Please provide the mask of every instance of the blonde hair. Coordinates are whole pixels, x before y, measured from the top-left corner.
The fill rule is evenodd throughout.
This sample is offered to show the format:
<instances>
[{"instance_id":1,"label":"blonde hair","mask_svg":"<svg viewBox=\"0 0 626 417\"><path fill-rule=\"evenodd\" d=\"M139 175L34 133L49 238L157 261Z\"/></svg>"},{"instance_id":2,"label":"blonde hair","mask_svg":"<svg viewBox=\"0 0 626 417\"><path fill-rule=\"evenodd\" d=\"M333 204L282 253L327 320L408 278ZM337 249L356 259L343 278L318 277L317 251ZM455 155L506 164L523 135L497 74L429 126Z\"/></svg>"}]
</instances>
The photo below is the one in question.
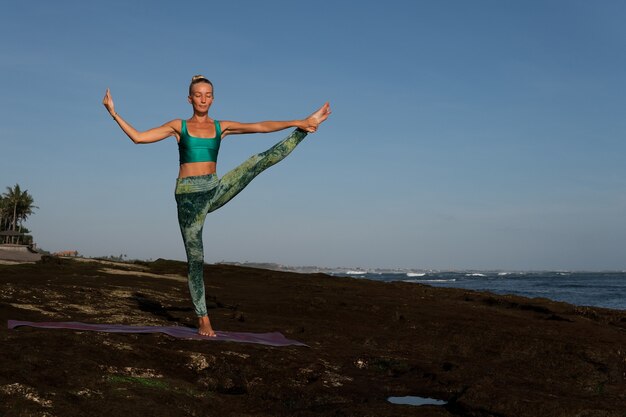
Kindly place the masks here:
<instances>
[{"instance_id":1,"label":"blonde hair","mask_svg":"<svg viewBox=\"0 0 626 417\"><path fill-rule=\"evenodd\" d=\"M212 82L202 75L194 75L191 80L191 82L189 86L189 94L191 97L192 91L191 92L193 84L194 85L202 82L207 83L213 88L213 86Z\"/></svg>"}]
</instances>

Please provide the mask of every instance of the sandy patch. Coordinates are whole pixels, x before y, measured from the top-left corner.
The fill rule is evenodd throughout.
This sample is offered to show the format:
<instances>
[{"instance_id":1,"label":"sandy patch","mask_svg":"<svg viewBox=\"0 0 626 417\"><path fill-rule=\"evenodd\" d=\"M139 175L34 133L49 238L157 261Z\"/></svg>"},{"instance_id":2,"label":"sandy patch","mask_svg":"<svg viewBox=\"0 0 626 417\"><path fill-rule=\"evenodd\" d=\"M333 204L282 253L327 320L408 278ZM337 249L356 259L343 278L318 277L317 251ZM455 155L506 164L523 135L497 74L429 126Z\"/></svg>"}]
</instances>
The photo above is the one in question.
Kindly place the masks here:
<instances>
[{"instance_id":1,"label":"sandy patch","mask_svg":"<svg viewBox=\"0 0 626 417\"><path fill-rule=\"evenodd\" d=\"M0 386L0 393L7 395L17 395L22 396L28 400L32 401L44 407L48 408L52 407L52 401L41 398L36 391L32 388L22 384L18 383L14 383Z\"/></svg>"},{"instance_id":2,"label":"sandy patch","mask_svg":"<svg viewBox=\"0 0 626 417\"><path fill-rule=\"evenodd\" d=\"M99 315L103 314L103 310L100 308L95 308L90 305L72 304L67 303L69 304L62 304L63 308L68 309L72 309L79 312L84 313L95 315Z\"/></svg>"},{"instance_id":3,"label":"sandy patch","mask_svg":"<svg viewBox=\"0 0 626 417\"><path fill-rule=\"evenodd\" d=\"M151 273L147 272L133 271L123 270L108 268L101 268L100 271L108 274L125 275L140 276L145 277L165 279L175 280L181 282L186 282L188 278L175 274L163 274L165 275Z\"/></svg>"},{"instance_id":4,"label":"sandy patch","mask_svg":"<svg viewBox=\"0 0 626 417\"><path fill-rule=\"evenodd\" d=\"M73 261L88 263L98 263L104 265L114 266L122 268L138 270L148 270L149 268L145 266L136 264L120 262L102 260L96 259L76 257L70 257Z\"/></svg>"},{"instance_id":5,"label":"sandy patch","mask_svg":"<svg viewBox=\"0 0 626 417\"><path fill-rule=\"evenodd\" d=\"M27 264L34 264L37 262L33 261L14 261L4 260L0 260L0 264L3 265L8 265Z\"/></svg>"},{"instance_id":6,"label":"sandy patch","mask_svg":"<svg viewBox=\"0 0 626 417\"><path fill-rule=\"evenodd\" d=\"M123 368L111 366L100 366L100 369L111 374L122 375L137 378L164 378L163 374L160 373L154 369L150 369L129 367L123 367Z\"/></svg>"},{"instance_id":7,"label":"sandy patch","mask_svg":"<svg viewBox=\"0 0 626 417\"><path fill-rule=\"evenodd\" d=\"M133 350L133 347L129 344L120 342L116 342L105 339L106 340L102 340L102 344L118 350L122 350L131 351Z\"/></svg>"},{"instance_id":8,"label":"sandy patch","mask_svg":"<svg viewBox=\"0 0 626 417\"><path fill-rule=\"evenodd\" d=\"M21 309L39 312L45 315L51 316L55 316L56 314L42 309L42 308L32 305L28 304L24 304L10 303L9 305L16 308Z\"/></svg>"}]
</instances>

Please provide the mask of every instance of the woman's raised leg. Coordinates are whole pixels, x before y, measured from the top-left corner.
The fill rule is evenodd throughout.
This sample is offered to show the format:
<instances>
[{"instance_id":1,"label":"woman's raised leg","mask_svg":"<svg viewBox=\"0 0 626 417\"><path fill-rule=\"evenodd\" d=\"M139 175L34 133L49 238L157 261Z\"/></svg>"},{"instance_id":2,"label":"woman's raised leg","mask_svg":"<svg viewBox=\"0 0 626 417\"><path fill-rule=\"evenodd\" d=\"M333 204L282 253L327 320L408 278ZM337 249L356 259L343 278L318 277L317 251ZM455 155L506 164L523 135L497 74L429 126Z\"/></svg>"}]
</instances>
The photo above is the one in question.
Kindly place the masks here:
<instances>
[{"instance_id":1,"label":"woman's raised leg","mask_svg":"<svg viewBox=\"0 0 626 417\"><path fill-rule=\"evenodd\" d=\"M295 148L306 136L307 132L296 128L289 136L266 151L256 154L249 158L240 165L227 173L220 180L208 208L208 212L215 211L229 201L245 188L254 178L266 169L279 162L292 152Z\"/></svg>"}]
</instances>

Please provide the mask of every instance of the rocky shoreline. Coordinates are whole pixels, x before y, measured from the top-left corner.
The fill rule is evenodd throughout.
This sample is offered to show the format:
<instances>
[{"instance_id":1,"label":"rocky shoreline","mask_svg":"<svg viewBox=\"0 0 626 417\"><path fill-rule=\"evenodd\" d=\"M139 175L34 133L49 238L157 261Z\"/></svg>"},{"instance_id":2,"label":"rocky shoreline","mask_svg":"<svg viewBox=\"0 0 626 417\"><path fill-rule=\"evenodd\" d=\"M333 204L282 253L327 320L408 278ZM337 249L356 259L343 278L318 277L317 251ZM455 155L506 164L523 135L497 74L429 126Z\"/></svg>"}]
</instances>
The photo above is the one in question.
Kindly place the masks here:
<instances>
[{"instance_id":1,"label":"rocky shoreline","mask_svg":"<svg viewBox=\"0 0 626 417\"><path fill-rule=\"evenodd\" d=\"M185 263L163 260L147 263L122 263L45 257L38 263L0 266L0 416L84 416L115 415L150 416L344 416L610 417L626 415L626 311L574 306L552 301L396 282L390 283L221 265L205 266L209 311L216 329L245 332L280 332L311 347L272 347L240 343L175 339L164 334L118 334L26 328L7 330L7 320L66 321L144 325L195 325L186 285ZM390 404L388 397L419 396L447 401L445 406L417 406Z\"/></svg>"}]
</instances>

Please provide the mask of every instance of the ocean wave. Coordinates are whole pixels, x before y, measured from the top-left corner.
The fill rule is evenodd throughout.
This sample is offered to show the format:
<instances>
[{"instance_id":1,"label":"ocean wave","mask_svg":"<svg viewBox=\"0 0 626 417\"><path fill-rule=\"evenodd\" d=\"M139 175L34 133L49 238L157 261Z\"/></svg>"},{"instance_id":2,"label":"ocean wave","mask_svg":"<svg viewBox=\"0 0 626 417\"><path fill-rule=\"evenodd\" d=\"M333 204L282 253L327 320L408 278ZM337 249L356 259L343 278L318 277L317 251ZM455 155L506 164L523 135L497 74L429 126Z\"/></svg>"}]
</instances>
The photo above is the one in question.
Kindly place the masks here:
<instances>
[{"instance_id":1,"label":"ocean wave","mask_svg":"<svg viewBox=\"0 0 626 417\"><path fill-rule=\"evenodd\" d=\"M363 275L367 273L366 271L348 270L350 271L346 271L345 274L352 275Z\"/></svg>"},{"instance_id":2,"label":"ocean wave","mask_svg":"<svg viewBox=\"0 0 626 417\"><path fill-rule=\"evenodd\" d=\"M467 273L469 274L465 274L465 276L480 277L486 277L486 275L485 274L477 273Z\"/></svg>"},{"instance_id":3,"label":"ocean wave","mask_svg":"<svg viewBox=\"0 0 626 417\"><path fill-rule=\"evenodd\" d=\"M421 279L423 280L418 279L402 280L402 282L417 283L437 282L456 282L456 279L452 278L454 279Z\"/></svg>"},{"instance_id":4,"label":"ocean wave","mask_svg":"<svg viewBox=\"0 0 626 417\"><path fill-rule=\"evenodd\" d=\"M410 277L421 277L426 275L426 273L419 273L409 272L405 274L407 275L405 276Z\"/></svg>"}]
</instances>

